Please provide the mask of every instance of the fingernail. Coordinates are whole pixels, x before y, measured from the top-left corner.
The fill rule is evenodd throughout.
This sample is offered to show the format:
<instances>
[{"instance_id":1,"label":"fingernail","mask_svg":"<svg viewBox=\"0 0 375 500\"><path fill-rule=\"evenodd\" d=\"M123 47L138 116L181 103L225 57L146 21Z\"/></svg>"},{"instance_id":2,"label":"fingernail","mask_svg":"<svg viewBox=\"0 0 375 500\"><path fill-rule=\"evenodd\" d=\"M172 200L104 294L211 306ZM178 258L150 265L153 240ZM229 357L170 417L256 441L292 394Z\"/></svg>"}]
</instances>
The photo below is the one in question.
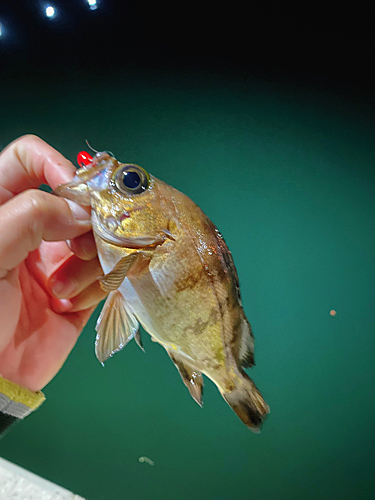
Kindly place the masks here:
<instances>
[{"instance_id":1,"label":"fingernail","mask_svg":"<svg viewBox=\"0 0 375 500\"><path fill-rule=\"evenodd\" d=\"M91 260L96 257L97 253L97 248L95 243L91 236L86 234L81 237L79 237L75 240L68 240L67 243L69 247L72 252L77 254L81 259L86 260Z\"/></svg>"},{"instance_id":2,"label":"fingernail","mask_svg":"<svg viewBox=\"0 0 375 500\"><path fill-rule=\"evenodd\" d=\"M91 222L91 209L87 210L81 206L74 202L70 200L66 200L69 205L70 208L74 217L79 221L83 221L88 223Z\"/></svg>"},{"instance_id":3,"label":"fingernail","mask_svg":"<svg viewBox=\"0 0 375 500\"><path fill-rule=\"evenodd\" d=\"M51 278L50 281L49 285L52 292L54 296L60 299L65 299L69 297L73 294L76 289L76 285L73 281L68 281L64 282L57 279Z\"/></svg>"},{"instance_id":4,"label":"fingernail","mask_svg":"<svg viewBox=\"0 0 375 500\"><path fill-rule=\"evenodd\" d=\"M94 242L90 240L82 240L81 244L81 248L83 252L90 260L96 257L97 255L97 248L95 242Z\"/></svg>"}]
</instances>

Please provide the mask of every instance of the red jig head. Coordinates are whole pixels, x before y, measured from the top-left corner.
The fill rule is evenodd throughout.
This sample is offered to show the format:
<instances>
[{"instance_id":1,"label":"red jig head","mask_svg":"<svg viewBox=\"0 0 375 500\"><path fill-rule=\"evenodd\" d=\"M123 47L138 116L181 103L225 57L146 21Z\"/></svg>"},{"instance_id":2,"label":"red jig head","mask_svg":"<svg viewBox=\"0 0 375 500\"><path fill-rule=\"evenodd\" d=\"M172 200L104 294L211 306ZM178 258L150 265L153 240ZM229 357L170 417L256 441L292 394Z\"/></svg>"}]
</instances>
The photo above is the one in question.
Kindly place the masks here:
<instances>
[{"instance_id":1,"label":"red jig head","mask_svg":"<svg viewBox=\"0 0 375 500\"><path fill-rule=\"evenodd\" d=\"M93 157L88 153L84 151L81 151L77 156L77 161L78 165L82 168L87 166L93 161Z\"/></svg>"}]
</instances>

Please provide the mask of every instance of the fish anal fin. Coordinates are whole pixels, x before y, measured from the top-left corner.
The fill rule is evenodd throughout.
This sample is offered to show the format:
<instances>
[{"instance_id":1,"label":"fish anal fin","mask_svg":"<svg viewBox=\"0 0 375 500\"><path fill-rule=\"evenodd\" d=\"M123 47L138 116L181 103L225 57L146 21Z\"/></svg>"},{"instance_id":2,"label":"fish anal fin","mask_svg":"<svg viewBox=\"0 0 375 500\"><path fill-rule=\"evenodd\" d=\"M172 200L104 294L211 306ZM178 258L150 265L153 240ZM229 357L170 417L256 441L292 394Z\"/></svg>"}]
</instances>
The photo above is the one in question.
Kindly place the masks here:
<instances>
[{"instance_id":1,"label":"fish anal fin","mask_svg":"<svg viewBox=\"0 0 375 500\"><path fill-rule=\"evenodd\" d=\"M110 292L118 289L121 284L125 278L130 269L136 262L142 253L136 252L128 255L119 260L113 269L107 274L99 279L101 288L106 292Z\"/></svg>"},{"instance_id":2,"label":"fish anal fin","mask_svg":"<svg viewBox=\"0 0 375 500\"><path fill-rule=\"evenodd\" d=\"M202 407L203 405L202 399L203 389L203 378L201 372L198 371L192 368L180 359L180 358L170 351L167 351L171 359L177 368L179 372L184 383L188 389L193 399Z\"/></svg>"},{"instance_id":3,"label":"fish anal fin","mask_svg":"<svg viewBox=\"0 0 375 500\"><path fill-rule=\"evenodd\" d=\"M254 339L251 327L245 316L244 318L243 316L241 324L241 333L239 351L239 355L240 365L245 368L250 368L255 364L254 357Z\"/></svg>"},{"instance_id":4,"label":"fish anal fin","mask_svg":"<svg viewBox=\"0 0 375 500\"><path fill-rule=\"evenodd\" d=\"M107 298L97 322L96 329L95 351L97 359L103 364L110 357L117 352L124 348L127 343L135 336L139 328L139 324L135 316L127 310L124 298L119 291L112 291Z\"/></svg>"}]
</instances>

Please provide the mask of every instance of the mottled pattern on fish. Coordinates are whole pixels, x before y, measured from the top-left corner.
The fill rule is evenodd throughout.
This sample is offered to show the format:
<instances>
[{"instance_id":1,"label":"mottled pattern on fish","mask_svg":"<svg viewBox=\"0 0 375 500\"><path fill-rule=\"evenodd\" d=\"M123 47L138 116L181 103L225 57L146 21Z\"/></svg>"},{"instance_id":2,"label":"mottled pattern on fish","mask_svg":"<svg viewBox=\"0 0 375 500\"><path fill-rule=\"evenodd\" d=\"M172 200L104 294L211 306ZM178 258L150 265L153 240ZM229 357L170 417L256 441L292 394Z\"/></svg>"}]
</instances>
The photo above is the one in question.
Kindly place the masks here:
<instances>
[{"instance_id":1,"label":"mottled pattern on fish","mask_svg":"<svg viewBox=\"0 0 375 500\"><path fill-rule=\"evenodd\" d=\"M58 194L82 203L91 205L93 213L93 227L100 260L105 274L102 285L110 294L97 326L96 353L101 362L123 347L133 337L142 346L137 324L138 320L147 332L166 349L194 399L202 405L203 374L209 377L217 386L224 398L243 421L253 430L257 430L269 410L255 385L242 369L254 365L254 347L252 331L242 308L238 278L231 254L222 236L214 225L194 202L177 190L148 174L140 167L130 164L121 164L107 154L100 153L88 168L79 170L73 182L58 188ZM133 184L139 192L134 193Z\"/></svg>"}]
</instances>

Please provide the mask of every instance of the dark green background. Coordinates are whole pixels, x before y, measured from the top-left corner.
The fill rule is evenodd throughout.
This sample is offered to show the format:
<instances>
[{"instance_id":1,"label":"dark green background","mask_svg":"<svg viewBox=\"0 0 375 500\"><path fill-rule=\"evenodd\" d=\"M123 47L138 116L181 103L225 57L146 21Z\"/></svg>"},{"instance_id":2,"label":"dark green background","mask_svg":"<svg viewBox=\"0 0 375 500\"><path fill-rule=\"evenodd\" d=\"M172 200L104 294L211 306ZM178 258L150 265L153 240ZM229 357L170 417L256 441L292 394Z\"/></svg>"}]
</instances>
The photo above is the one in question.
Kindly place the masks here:
<instances>
[{"instance_id":1,"label":"dark green background","mask_svg":"<svg viewBox=\"0 0 375 500\"><path fill-rule=\"evenodd\" d=\"M374 115L357 95L286 82L278 84L265 79L205 71L177 72L131 69L108 74L95 67L90 73L71 72L57 77L10 77L0 83L0 147L22 134L36 133L73 161L87 138L96 150L111 150L120 161L137 163L191 197L220 228L233 254L239 275L245 309L256 335L256 368L249 371L272 409L260 435L251 434L224 402L213 384L206 380L203 410L193 402L164 350L144 336L146 355L133 342L102 368L93 355L96 311L60 373L45 389L47 400L41 409L10 430L0 443L0 455L91 500L110 499L220 500L235 499L374 499L374 331L375 323L374 292L374 186L375 176ZM137 460L143 454L155 462L154 468Z\"/></svg>"}]
</instances>

